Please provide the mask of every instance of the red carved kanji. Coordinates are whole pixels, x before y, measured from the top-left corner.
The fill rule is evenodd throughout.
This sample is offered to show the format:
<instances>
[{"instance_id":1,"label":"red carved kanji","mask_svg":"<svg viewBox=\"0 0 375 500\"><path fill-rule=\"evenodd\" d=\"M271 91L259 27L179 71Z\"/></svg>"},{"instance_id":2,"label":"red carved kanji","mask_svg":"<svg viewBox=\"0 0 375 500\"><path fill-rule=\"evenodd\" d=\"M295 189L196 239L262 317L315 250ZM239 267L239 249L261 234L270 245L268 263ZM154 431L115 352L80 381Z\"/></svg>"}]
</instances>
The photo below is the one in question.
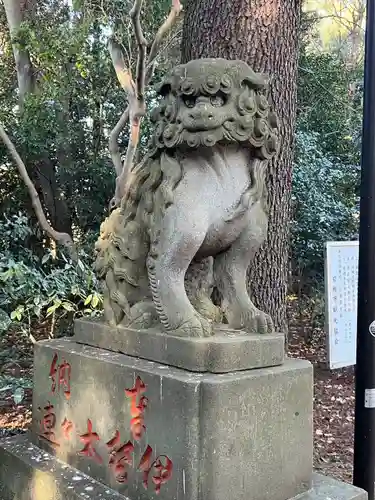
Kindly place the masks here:
<instances>
[{"instance_id":1,"label":"red carved kanji","mask_svg":"<svg viewBox=\"0 0 375 500\"><path fill-rule=\"evenodd\" d=\"M57 387L60 389L62 386L66 399L69 399L71 394L70 385L71 370L71 366L65 359L61 365L58 364L58 356L55 352L51 365L49 375L52 381L51 392L55 394Z\"/></svg>"},{"instance_id":2,"label":"red carved kanji","mask_svg":"<svg viewBox=\"0 0 375 500\"><path fill-rule=\"evenodd\" d=\"M56 377L58 362L58 358L57 354L55 354L52 361L50 369L49 376L52 380L51 392L54 394L56 390L57 380L56 382Z\"/></svg>"},{"instance_id":3,"label":"red carved kanji","mask_svg":"<svg viewBox=\"0 0 375 500\"><path fill-rule=\"evenodd\" d=\"M117 429L115 435L111 440L106 443L108 448L110 451L110 456L109 465L114 475L117 482L122 483L126 483L128 478L128 466L132 466L133 464L132 454L134 450L134 445L129 441L123 445L120 444L120 434Z\"/></svg>"},{"instance_id":4,"label":"red carved kanji","mask_svg":"<svg viewBox=\"0 0 375 500\"><path fill-rule=\"evenodd\" d=\"M38 409L44 413L40 423L41 432L40 432L39 436L43 439L49 442L53 446L58 448L59 444L56 440L55 431L56 420L56 416L54 412L54 407L49 401L43 409L39 407Z\"/></svg>"},{"instance_id":5,"label":"red carved kanji","mask_svg":"<svg viewBox=\"0 0 375 500\"><path fill-rule=\"evenodd\" d=\"M141 439L146 428L144 421L144 413L148 402L148 398L144 396L140 396L146 391L146 386L139 376L138 376L136 380L135 385L132 389L125 389L125 393L127 397L131 398L131 415L130 428L134 439L138 441Z\"/></svg>"},{"instance_id":6,"label":"red carved kanji","mask_svg":"<svg viewBox=\"0 0 375 500\"><path fill-rule=\"evenodd\" d=\"M70 389L71 366L65 359L62 364L59 367L59 387L63 387L64 394L66 398L66 399L70 399L71 392Z\"/></svg>"},{"instance_id":7,"label":"red carved kanji","mask_svg":"<svg viewBox=\"0 0 375 500\"><path fill-rule=\"evenodd\" d=\"M88 427L86 434L80 435L80 440L84 443L84 447L78 454L93 458L96 462L101 464L103 461L100 455L96 451L94 446L95 442L100 440L99 435L95 432L93 432L93 428L92 423L90 419L88 419L87 427Z\"/></svg>"},{"instance_id":8,"label":"red carved kanji","mask_svg":"<svg viewBox=\"0 0 375 500\"><path fill-rule=\"evenodd\" d=\"M66 418L65 418L61 425L62 430L63 432L64 438L69 440L71 436L71 433L74 427L74 424Z\"/></svg>"},{"instance_id":9,"label":"red carved kanji","mask_svg":"<svg viewBox=\"0 0 375 500\"><path fill-rule=\"evenodd\" d=\"M161 488L162 484L166 483L172 477L173 465L172 461L165 455L159 455L152 463L152 455L153 451L150 445L148 445L142 457L138 466L138 470L143 471L143 484L146 489L148 488L149 478L150 473L153 469L155 475L152 475L152 481L155 486L155 493L159 495ZM162 462L165 461L165 464Z\"/></svg>"}]
</instances>

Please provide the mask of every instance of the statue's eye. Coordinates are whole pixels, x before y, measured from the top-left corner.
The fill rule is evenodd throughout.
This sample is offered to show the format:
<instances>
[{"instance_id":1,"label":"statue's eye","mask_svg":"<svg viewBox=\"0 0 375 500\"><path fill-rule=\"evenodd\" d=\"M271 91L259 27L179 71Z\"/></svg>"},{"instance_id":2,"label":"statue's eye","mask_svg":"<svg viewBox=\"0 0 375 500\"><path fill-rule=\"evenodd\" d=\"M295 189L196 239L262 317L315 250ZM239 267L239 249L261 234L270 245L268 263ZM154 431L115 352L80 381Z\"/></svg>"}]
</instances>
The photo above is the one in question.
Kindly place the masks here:
<instances>
[{"instance_id":1,"label":"statue's eye","mask_svg":"<svg viewBox=\"0 0 375 500\"><path fill-rule=\"evenodd\" d=\"M184 100L185 105L189 108L193 108L194 107L196 102L195 98L191 97L185 97Z\"/></svg>"},{"instance_id":2,"label":"statue's eye","mask_svg":"<svg viewBox=\"0 0 375 500\"><path fill-rule=\"evenodd\" d=\"M212 106L219 107L223 106L225 102L223 98L224 97L218 96L214 96L212 97L211 97L210 101L212 105Z\"/></svg>"}]
</instances>

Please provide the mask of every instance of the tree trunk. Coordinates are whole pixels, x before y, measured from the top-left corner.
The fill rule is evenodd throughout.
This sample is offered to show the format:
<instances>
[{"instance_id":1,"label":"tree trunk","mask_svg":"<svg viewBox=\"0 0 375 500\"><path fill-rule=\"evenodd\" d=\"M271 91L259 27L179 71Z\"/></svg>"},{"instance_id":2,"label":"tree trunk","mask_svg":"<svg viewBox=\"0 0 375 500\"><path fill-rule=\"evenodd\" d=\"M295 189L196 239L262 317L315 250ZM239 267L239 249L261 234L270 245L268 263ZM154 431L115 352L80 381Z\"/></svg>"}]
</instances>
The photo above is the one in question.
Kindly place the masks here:
<instances>
[{"instance_id":1,"label":"tree trunk","mask_svg":"<svg viewBox=\"0 0 375 500\"><path fill-rule=\"evenodd\" d=\"M280 121L281 147L279 156L270 164L268 178L270 212L268 237L266 242L258 253L255 262L250 271L251 292L256 305L271 315L278 330L287 332L286 301L288 266L290 202L295 119L296 115L298 36L301 0L189 0L184 1L185 15L182 42L182 58L183 62L196 58L209 57L219 57L245 60L255 71L270 74L270 95Z\"/></svg>"},{"instance_id":2,"label":"tree trunk","mask_svg":"<svg viewBox=\"0 0 375 500\"><path fill-rule=\"evenodd\" d=\"M28 51L19 44L16 41L21 25L24 20L24 10L25 2L18 0L4 0L4 6L8 25L12 43L12 46L16 67L18 83L20 106L22 104L27 93L32 92L34 87L34 81L32 65Z\"/></svg>"},{"instance_id":3,"label":"tree trunk","mask_svg":"<svg viewBox=\"0 0 375 500\"><path fill-rule=\"evenodd\" d=\"M53 228L59 232L66 233L72 236L72 222L67 204L61 192L57 183L55 168L49 157L44 157L34 167L35 184L38 192L41 193L44 205L48 214L49 219Z\"/></svg>"},{"instance_id":4,"label":"tree trunk","mask_svg":"<svg viewBox=\"0 0 375 500\"><path fill-rule=\"evenodd\" d=\"M4 0L4 5L8 27L11 39L18 81L19 99L19 104L22 111L25 98L29 93L34 92L36 84L34 76L34 71L28 50L16 41L22 24L30 15L32 10L35 6L35 2L26 0ZM67 205L57 184L55 167L52 161L47 158L42 158L40 165L41 168L35 167L34 170L29 172L30 177L36 181L37 189L42 195L44 205L47 210L50 219L56 231L72 234L72 228L71 219Z\"/></svg>"}]
</instances>

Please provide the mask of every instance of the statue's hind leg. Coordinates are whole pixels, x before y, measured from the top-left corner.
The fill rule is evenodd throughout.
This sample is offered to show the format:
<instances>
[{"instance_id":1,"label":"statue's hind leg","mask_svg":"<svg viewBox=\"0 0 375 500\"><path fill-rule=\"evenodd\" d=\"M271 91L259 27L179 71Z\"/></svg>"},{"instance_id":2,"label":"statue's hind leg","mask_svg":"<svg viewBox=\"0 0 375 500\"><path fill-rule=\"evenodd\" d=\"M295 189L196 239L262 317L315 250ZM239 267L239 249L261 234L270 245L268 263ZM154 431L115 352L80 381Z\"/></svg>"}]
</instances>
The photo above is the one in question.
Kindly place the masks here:
<instances>
[{"instance_id":1,"label":"statue's hind leg","mask_svg":"<svg viewBox=\"0 0 375 500\"><path fill-rule=\"evenodd\" d=\"M150 285L156 309L163 327L173 335L202 337L212 335L212 327L210 322L196 311L187 296L184 282L186 271L203 242L207 232L208 224L202 213L195 213L191 206L187 207L179 205L171 205L161 218L160 231L157 235L153 235L153 240L147 263Z\"/></svg>"},{"instance_id":2,"label":"statue's hind leg","mask_svg":"<svg viewBox=\"0 0 375 500\"><path fill-rule=\"evenodd\" d=\"M220 309L212 302L211 297L214 283L213 270L213 257L208 257L200 260L193 260L190 265L185 276L185 287L187 295L194 308L204 317L215 323L220 323L222 319L222 315Z\"/></svg>"},{"instance_id":3,"label":"statue's hind leg","mask_svg":"<svg viewBox=\"0 0 375 500\"><path fill-rule=\"evenodd\" d=\"M274 331L273 323L270 316L256 308L249 296L247 289L247 270L255 254L263 240L267 225L265 215L262 211L252 211L251 223L227 251L215 257L214 268L215 283L222 296L222 308L230 327L243 330L252 333L270 333Z\"/></svg>"}]
</instances>

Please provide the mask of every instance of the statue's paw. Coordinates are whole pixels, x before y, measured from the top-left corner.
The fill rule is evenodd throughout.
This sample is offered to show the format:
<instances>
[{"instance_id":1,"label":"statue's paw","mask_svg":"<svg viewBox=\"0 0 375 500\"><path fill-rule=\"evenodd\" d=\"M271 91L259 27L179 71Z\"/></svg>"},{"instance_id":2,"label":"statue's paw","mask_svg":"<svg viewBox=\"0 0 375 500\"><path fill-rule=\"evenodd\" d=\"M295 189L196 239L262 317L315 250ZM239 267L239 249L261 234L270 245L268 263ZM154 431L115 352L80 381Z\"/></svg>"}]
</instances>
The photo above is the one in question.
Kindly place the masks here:
<instances>
[{"instance_id":1,"label":"statue's paw","mask_svg":"<svg viewBox=\"0 0 375 500\"><path fill-rule=\"evenodd\" d=\"M221 323L223 318L222 312L219 307L213 304L213 302L207 297L199 298L199 300L191 301L193 306L200 315L204 318L211 322L216 323Z\"/></svg>"},{"instance_id":2,"label":"statue's paw","mask_svg":"<svg viewBox=\"0 0 375 500\"><path fill-rule=\"evenodd\" d=\"M125 314L122 308L118 304L118 303L108 299L109 298L105 297L103 303L104 316L106 321L112 326L116 327L124 318Z\"/></svg>"},{"instance_id":3,"label":"statue's paw","mask_svg":"<svg viewBox=\"0 0 375 500\"><path fill-rule=\"evenodd\" d=\"M190 318L183 323L174 331L170 333L173 335L187 337L194 337L196 338L209 337L213 335L213 328L212 323L200 315L196 314Z\"/></svg>"},{"instance_id":4,"label":"statue's paw","mask_svg":"<svg viewBox=\"0 0 375 500\"><path fill-rule=\"evenodd\" d=\"M274 331L274 325L271 316L259 310L257 310L257 314L256 314L255 318L257 325L257 332L262 334L273 333Z\"/></svg>"},{"instance_id":5,"label":"statue's paw","mask_svg":"<svg viewBox=\"0 0 375 500\"><path fill-rule=\"evenodd\" d=\"M254 333L265 334L274 332L274 326L271 317L267 314L255 308L244 311L242 311L237 315L235 315L234 320L230 326L236 329L240 329L245 331L249 333Z\"/></svg>"},{"instance_id":6,"label":"statue's paw","mask_svg":"<svg viewBox=\"0 0 375 500\"><path fill-rule=\"evenodd\" d=\"M147 329L152 327L158 324L158 316L154 305L152 301L144 301L136 304L131 308L130 313L130 318L127 325L129 328L140 329Z\"/></svg>"},{"instance_id":7,"label":"statue's paw","mask_svg":"<svg viewBox=\"0 0 375 500\"><path fill-rule=\"evenodd\" d=\"M139 330L143 330L151 328L157 324L157 322L153 316L153 315L148 312L144 312L144 313L135 318L128 322L127 326L130 328Z\"/></svg>"},{"instance_id":8,"label":"statue's paw","mask_svg":"<svg viewBox=\"0 0 375 500\"><path fill-rule=\"evenodd\" d=\"M116 290L111 293L111 298L113 302L117 304L119 308L121 308L125 316L129 316L129 311L130 311L128 303L125 296L120 291Z\"/></svg>"}]
</instances>

